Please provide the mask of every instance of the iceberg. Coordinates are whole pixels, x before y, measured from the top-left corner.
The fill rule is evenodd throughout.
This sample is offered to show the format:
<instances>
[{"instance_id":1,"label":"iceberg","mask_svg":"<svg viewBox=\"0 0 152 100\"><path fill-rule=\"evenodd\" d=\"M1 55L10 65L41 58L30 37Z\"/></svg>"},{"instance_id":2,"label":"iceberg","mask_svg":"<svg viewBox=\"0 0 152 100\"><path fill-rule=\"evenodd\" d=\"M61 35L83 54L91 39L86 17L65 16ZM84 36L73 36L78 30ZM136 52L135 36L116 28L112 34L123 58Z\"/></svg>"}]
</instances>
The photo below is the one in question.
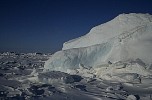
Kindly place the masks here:
<instances>
[{"instance_id":1,"label":"iceberg","mask_svg":"<svg viewBox=\"0 0 152 100\"><path fill-rule=\"evenodd\" d=\"M49 60L45 62L44 68L47 70L53 70L67 72L70 68L71 70L79 68L79 64L82 64L88 68L92 67L94 68L101 65L106 64L108 64L108 62L115 63L121 61L123 62L128 61L136 61L134 60L139 59L142 61L148 66L152 64L152 55L151 50L152 52L152 15L148 14L141 14L132 13L128 14L121 14L112 20L106 23L97 26L91 29L89 33L83 36L69 41L64 43L63 46L62 50L57 52L51 56Z\"/></svg>"}]
</instances>

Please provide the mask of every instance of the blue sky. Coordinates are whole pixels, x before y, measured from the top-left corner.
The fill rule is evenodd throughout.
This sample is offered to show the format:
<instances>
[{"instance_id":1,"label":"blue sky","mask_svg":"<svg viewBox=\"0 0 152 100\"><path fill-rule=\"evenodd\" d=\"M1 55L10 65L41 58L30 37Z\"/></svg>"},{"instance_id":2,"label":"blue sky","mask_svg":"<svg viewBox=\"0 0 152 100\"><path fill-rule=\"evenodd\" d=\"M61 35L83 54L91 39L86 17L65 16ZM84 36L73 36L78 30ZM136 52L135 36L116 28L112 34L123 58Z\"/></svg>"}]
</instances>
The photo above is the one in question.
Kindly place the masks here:
<instances>
[{"instance_id":1,"label":"blue sky","mask_svg":"<svg viewBox=\"0 0 152 100\"><path fill-rule=\"evenodd\" d=\"M61 49L63 43L71 39L84 35L89 32L90 29L95 26L106 22L112 19L118 15L122 13L148 13L152 14L152 0L0 0L0 51L5 51L28 52L54 52Z\"/></svg>"}]
</instances>

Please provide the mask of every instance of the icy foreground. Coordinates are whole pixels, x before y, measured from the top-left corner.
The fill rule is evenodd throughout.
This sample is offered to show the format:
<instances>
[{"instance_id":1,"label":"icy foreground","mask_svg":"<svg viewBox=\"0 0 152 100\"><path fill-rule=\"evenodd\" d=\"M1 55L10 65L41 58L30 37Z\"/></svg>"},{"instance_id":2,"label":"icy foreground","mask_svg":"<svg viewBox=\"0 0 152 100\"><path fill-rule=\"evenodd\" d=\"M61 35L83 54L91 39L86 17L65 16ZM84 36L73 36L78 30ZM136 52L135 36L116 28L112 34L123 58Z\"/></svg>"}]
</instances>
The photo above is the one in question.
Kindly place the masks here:
<instances>
[{"instance_id":1,"label":"icy foreground","mask_svg":"<svg viewBox=\"0 0 152 100\"><path fill-rule=\"evenodd\" d=\"M76 69L69 69L67 73L59 71L50 71L44 72L44 61L46 61L50 55L28 54L23 54L5 53L1 54L0 52L0 100L151 100L152 98L151 96L152 90L151 86L152 82L151 70L150 69L147 71L144 63L139 59L132 61L112 63L101 65L95 68L88 68L82 64L79 64L79 67Z\"/></svg>"}]
</instances>

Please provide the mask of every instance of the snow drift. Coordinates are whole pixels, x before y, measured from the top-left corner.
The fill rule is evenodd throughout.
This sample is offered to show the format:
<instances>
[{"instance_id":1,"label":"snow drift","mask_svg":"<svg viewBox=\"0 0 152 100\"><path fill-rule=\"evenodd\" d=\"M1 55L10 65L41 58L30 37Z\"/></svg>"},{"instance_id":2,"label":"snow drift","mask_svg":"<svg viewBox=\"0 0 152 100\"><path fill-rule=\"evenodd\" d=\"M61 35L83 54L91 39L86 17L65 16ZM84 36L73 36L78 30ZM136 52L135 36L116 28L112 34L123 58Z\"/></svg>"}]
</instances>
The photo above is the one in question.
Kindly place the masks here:
<instances>
[{"instance_id":1,"label":"snow drift","mask_svg":"<svg viewBox=\"0 0 152 100\"><path fill-rule=\"evenodd\" d=\"M91 29L91 31L87 34L83 36L76 39L71 40L63 44L63 46L62 50L57 52L53 55L51 56L49 60L45 62L45 69L52 70L62 71L67 72L68 69L78 69L80 63L87 67L93 67L100 66L100 65L108 63L109 61L113 63L120 61L124 62L127 61L134 61L137 59L139 59L144 62L146 66L150 66L152 62L152 52L151 54L152 48L152 15L146 14L138 14L132 13L130 14L121 14L112 20L104 24L102 24Z\"/></svg>"}]
</instances>

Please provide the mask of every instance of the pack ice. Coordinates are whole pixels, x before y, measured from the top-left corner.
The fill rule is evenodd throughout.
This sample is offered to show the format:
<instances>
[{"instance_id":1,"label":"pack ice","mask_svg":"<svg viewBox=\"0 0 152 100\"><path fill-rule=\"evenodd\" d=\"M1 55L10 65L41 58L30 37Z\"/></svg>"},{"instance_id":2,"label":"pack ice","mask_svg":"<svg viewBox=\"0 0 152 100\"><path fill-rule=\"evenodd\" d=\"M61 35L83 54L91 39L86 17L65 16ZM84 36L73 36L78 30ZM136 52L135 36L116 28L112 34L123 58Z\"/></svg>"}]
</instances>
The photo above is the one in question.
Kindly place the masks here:
<instances>
[{"instance_id":1,"label":"pack ice","mask_svg":"<svg viewBox=\"0 0 152 100\"><path fill-rule=\"evenodd\" d=\"M86 66L84 67L87 68L93 68L95 71L96 75L103 77L104 73L106 70L106 74L117 73L122 74L116 76L126 77L122 79L126 79L127 77L122 75L124 71L125 73L126 71L126 75L133 77L138 77L138 75L150 75L150 71L146 70L151 68L152 60L152 52L151 54L152 48L152 15L148 14L141 14L131 13L129 14L121 14L112 20L106 23L97 26L91 29L89 33L83 36L69 41L64 43L63 46L62 50L57 52L51 56L49 60L45 62L45 66L44 66L46 70L55 70L60 71L67 72L70 70L74 70L79 69L80 65ZM133 73L136 73L133 75L129 75ZM120 70L115 70L118 69Z\"/></svg>"}]
</instances>

